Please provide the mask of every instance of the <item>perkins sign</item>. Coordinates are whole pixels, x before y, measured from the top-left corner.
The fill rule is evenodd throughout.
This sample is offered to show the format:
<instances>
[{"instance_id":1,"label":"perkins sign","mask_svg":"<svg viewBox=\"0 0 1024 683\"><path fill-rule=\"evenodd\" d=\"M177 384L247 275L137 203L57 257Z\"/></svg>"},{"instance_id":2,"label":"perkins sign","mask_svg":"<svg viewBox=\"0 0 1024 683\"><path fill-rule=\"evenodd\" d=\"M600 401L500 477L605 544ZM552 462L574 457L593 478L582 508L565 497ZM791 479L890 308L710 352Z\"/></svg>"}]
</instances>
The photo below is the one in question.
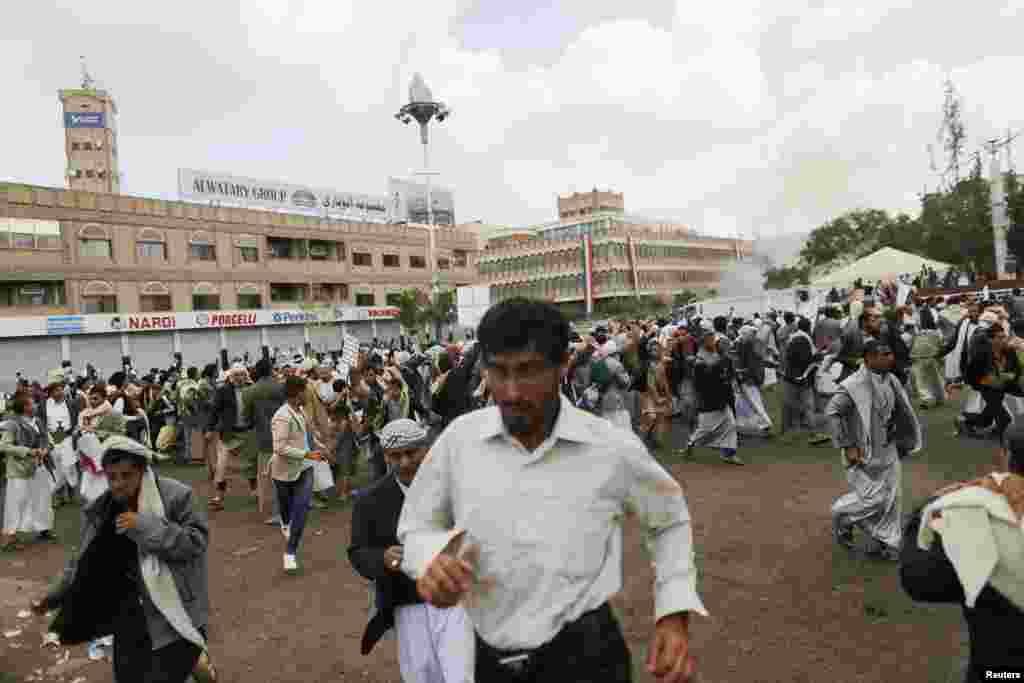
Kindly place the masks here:
<instances>
[{"instance_id":1,"label":"perkins sign","mask_svg":"<svg viewBox=\"0 0 1024 683\"><path fill-rule=\"evenodd\" d=\"M389 218L387 197L347 193L284 184L276 181L253 179L186 169L179 169L179 199L197 202L217 202L249 208L262 208L323 215L378 222L386 222Z\"/></svg>"},{"instance_id":2,"label":"perkins sign","mask_svg":"<svg viewBox=\"0 0 1024 683\"><path fill-rule=\"evenodd\" d=\"M65 128L105 128L105 116L103 112L84 112L80 113L70 112L65 112Z\"/></svg>"}]
</instances>

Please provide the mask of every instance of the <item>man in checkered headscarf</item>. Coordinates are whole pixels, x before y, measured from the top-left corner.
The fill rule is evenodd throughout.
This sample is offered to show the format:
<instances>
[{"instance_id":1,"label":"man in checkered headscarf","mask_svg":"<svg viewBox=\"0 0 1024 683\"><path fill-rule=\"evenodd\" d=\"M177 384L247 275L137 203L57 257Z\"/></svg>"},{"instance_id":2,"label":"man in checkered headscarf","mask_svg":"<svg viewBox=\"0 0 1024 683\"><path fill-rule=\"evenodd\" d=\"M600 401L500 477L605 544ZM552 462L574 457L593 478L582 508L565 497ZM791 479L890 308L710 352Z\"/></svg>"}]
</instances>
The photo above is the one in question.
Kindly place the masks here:
<instances>
[{"instance_id":1,"label":"man in checkered headscarf","mask_svg":"<svg viewBox=\"0 0 1024 683\"><path fill-rule=\"evenodd\" d=\"M394 628L398 643L398 657L403 681L410 683L437 683L472 680L475 640L472 624L462 606L439 608L424 602L413 580L403 572L403 549L397 538L398 521L406 494L430 446L429 432L412 419L397 419L386 424L379 433L379 441L392 471L356 499L352 519L351 544L348 550L350 562L361 575L374 582L375 609L363 635L361 651L366 656L387 631Z\"/></svg>"}]
</instances>

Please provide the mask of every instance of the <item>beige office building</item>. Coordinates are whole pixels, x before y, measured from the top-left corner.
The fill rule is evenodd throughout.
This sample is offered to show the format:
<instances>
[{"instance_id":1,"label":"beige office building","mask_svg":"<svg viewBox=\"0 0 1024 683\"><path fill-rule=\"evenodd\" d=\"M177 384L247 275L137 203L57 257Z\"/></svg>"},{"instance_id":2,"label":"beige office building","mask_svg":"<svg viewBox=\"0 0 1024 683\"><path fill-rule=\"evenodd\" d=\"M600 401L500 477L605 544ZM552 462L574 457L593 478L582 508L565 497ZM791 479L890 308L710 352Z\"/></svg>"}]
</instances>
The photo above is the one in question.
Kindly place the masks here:
<instances>
[{"instance_id":1,"label":"beige office building","mask_svg":"<svg viewBox=\"0 0 1024 683\"><path fill-rule=\"evenodd\" d=\"M650 220L625 213L623 195L612 192L600 192L595 189L592 193L576 194L558 198L559 222L533 227L527 235L521 230L491 231L479 261L480 284L490 284L492 302L516 296L538 297L556 302L571 312L579 312L585 303L582 249L584 235L590 235L593 257L593 294L595 310L600 311L601 302L624 297L655 296L669 303L675 294L688 290L702 295L715 288L722 275L738 262L752 258L753 241L703 236L682 224Z\"/></svg>"}]
</instances>

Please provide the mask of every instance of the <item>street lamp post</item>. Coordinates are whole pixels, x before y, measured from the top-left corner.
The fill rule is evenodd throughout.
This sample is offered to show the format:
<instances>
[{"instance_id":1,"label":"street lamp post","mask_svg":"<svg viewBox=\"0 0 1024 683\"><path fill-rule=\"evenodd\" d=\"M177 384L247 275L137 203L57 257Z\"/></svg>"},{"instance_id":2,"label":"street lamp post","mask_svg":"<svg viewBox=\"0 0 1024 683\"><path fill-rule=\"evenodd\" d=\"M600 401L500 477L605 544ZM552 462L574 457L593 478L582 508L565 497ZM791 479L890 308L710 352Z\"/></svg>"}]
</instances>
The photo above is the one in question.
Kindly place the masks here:
<instances>
[{"instance_id":1,"label":"street lamp post","mask_svg":"<svg viewBox=\"0 0 1024 683\"><path fill-rule=\"evenodd\" d=\"M431 190L431 178L429 150L429 123L435 119L440 124L450 115L450 111L444 103L434 100L432 93L420 74L415 73L409 87L409 103L405 105L395 114L395 118L403 123L407 124L414 120L419 124L421 144L423 145L423 173L426 177L427 207L427 222L429 226L434 226Z\"/></svg>"},{"instance_id":2,"label":"street lamp post","mask_svg":"<svg viewBox=\"0 0 1024 683\"><path fill-rule=\"evenodd\" d=\"M423 170L419 175L425 176L426 188L427 220L432 278L432 296L435 301L439 290L439 278L437 273L436 242L432 197L432 181L431 176L435 174L430 169L429 142L429 124L433 121L442 122L450 115L450 111L444 103L435 100L431 91L420 74L415 73L409 87L409 103L405 105L395 114L395 118L406 125L414 120L419 124L421 143L423 147Z\"/></svg>"}]
</instances>

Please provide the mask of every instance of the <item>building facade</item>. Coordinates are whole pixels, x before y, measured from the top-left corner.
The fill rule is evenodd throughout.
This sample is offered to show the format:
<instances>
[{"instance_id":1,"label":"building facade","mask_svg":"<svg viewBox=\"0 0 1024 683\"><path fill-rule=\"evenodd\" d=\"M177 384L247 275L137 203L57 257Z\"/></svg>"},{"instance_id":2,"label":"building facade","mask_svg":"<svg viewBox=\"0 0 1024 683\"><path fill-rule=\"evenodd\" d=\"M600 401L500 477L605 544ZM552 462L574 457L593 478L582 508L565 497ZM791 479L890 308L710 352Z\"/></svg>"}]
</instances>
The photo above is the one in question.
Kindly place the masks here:
<instances>
[{"instance_id":1,"label":"building facade","mask_svg":"<svg viewBox=\"0 0 1024 683\"><path fill-rule=\"evenodd\" d=\"M489 241L479 260L480 284L490 285L492 302L518 296L543 298L576 310L586 301L587 289L584 274L584 237L589 237L592 260L591 295L595 303L623 297L655 296L669 303L675 294L689 290L699 295L714 289L723 274L739 261L752 258L753 241L701 236L682 225L653 222L619 213L618 208L532 229L532 236L500 235Z\"/></svg>"},{"instance_id":2,"label":"building facade","mask_svg":"<svg viewBox=\"0 0 1024 683\"><path fill-rule=\"evenodd\" d=\"M477 236L452 227L337 221L308 216L7 183L0 183L0 318L87 316L308 310L313 307L354 311L313 330L323 338L310 344L315 351L336 349L343 327L359 338L398 338L397 313L370 315L373 310L392 308L402 290L412 288L428 293L434 288L473 284L476 280ZM0 377L12 377L44 343L43 368L68 359L76 365L90 355L108 369L126 353L106 336L75 332L64 336L56 323L48 341L7 336L13 325L0 326ZM302 348L309 333L304 324L270 326L267 338L258 322L228 326L227 351L259 352L262 346ZM214 362L209 353L221 349L225 334L199 343L200 330L193 330L187 343L179 344L186 361ZM164 363L173 350L169 332L153 343ZM227 321L263 320L259 315L253 318L235 317ZM230 332L233 327L251 328L246 334Z\"/></svg>"},{"instance_id":3,"label":"building facade","mask_svg":"<svg viewBox=\"0 0 1024 683\"><path fill-rule=\"evenodd\" d=\"M559 220L568 221L600 214L621 214L625 212L624 194L610 191L600 191L595 187L590 193L573 193L565 197L559 196L557 201Z\"/></svg>"},{"instance_id":4,"label":"building facade","mask_svg":"<svg viewBox=\"0 0 1024 683\"><path fill-rule=\"evenodd\" d=\"M86 82L81 89L66 89L58 91L62 106L65 137L66 167L65 175L69 189L117 194L120 190L120 173L118 159L117 130L117 110L115 102L107 91L94 89Z\"/></svg>"}]
</instances>

